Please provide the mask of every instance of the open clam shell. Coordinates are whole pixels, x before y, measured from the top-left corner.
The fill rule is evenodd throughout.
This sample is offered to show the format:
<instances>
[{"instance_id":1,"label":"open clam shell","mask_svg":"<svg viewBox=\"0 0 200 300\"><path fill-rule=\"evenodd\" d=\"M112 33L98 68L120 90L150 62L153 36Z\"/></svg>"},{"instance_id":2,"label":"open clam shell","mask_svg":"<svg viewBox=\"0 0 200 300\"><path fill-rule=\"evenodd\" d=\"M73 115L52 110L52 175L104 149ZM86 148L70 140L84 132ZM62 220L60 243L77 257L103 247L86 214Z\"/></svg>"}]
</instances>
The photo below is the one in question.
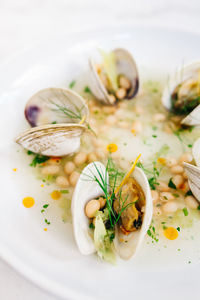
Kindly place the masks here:
<instances>
[{"instance_id":1,"label":"open clam shell","mask_svg":"<svg viewBox=\"0 0 200 300\"><path fill-rule=\"evenodd\" d=\"M200 168L199 166L195 166L188 163L182 163L184 164L184 168L186 173L188 177L188 180L189 186L193 194L200 203Z\"/></svg>"},{"instance_id":2,"label":"open clam shell","mask_svg":"<svg viewBox=\"0 0 200 300\"><path fill-rule=\"evenodd\" d=\"M73 220L73 226L75 239L80 252L84 255L92 254L96 251L95 249L94 242L92 238L89 233L89 221L85 214L85 207L86 203L90 200L104 195L102 190L97 183L89 178L96 176L100 181L99 175L95 167L94 163L90 163L83 171L78 181L73 195L71 208ZM101 172L102 176L106 176L106 170L104 165L99 162L95 162L96 166Z\"/></svg>"},{"instance_id":3,"label":"open clam shell","mask_svg":"<svg viewBox=\"0 0 200 300\"><path fill-rule=\"evenodd\" d=\"M145 196L145 200L144 214L141 228L138 230L129 234L128 236L123 234L118 228L117 225L115 231L116 236L114 240L114 245L117 252L119 256L123 259L127 260L136 255L148 230L151 223L153 212L153 204L149 184L145 174L144 173L140 168L136 167L131 176L135 179L142 189Z\"/></svg>"},{"instance_id":4,"label":"open clam shell","mask_svg":"<svg viewBox=\"0 0 200 300\"><path fill-rule=\"evenodd\" d=\"M139 76L137 66L131 54L126 50L122 48L117 48L112 51L114 54L116 62L116 69L117 75L124 75L129 79L131 83L131 87L127 94L126 99L132 99L137 94L139 87ZM112 102L112 98L110 97L106 88L102 82L100 78L96 69L94 61L90 58L89 62L91 77L90 75L91 80L91 84L90 86L93 93L98 100L106 104L111 105L116 104Z\"/></svg>"},{"instance_id":5,"label":"open clam shell","mask_svg":"<svg viewBox=\"0 0 200 300\"><path fill-rule=\"evenodd\" d=\"M172 108L172 96L176 93L176 89L182 84L181 88L179 88L178 92L180 104L181 106L181 102L184 106L185 104L186 98L191 92L191 88L194 84L194 81L199 82L200 66L200 62L195 62L191 64L182 68L172 76L170 78L164 90L162 97L162 102L165 107L169 110L173 109ZM191 112L189 113L182 119L181 124L188 125L188 126L199 125L200 123L200 106L198 100L196 103L196 107L191 106ZM198 85L197 87L194 87L199 89ZM191 101L189 105L192 105Z\"/></svg>"},{"instance_id":6,"label":"open clam shell","mask_svg":"<svg viewBox=\"0 0 200 300\"><path fill-rule=\"evenodd\" d=\"M69 89L57 88L47 88L39 91L30 98L27 103L25 109L25 116L27 120L32 127L50 124L75 123L79 123L84 116L86 121L89 115L88 107L84 100L80 95L73 91Z\"/></svg>"},{"instance_id":7,"label":"open clam shell","mask_svg":"<svg viewBox=\"0 0 200 300\"><path fill-rule=\"evenodd\" d=\"M89 221L85 214L85 207L86 203L90 200L98 197L104 195L101 189L98 184L92 180L86 180L92 176L99 176L94 164L100 169L102 176L109 178L104 166L100 162L96 162L88 165L83 171L79 179L75 189L72 201L72 209L73 223L75 239L77 243L79 249L82 254L86 255L96 252L94 242L92 238L89 233ZM145 203L143 219L141 228L135 232L129 234L128 238L119 231L116 224L115 233L116 235L114 240L114 244L116 251L122 259L128 259L135 255L139 249L146 233L150 225L152 218L153 211L153 207L150 189L147 178L144 173L141 169L136 167L131 176L135 179L142 189L145 196ZM122 237L124 242L121 241Z\"/></svg>"},{"instance_id":8,"label":"open clam shell","mask_svg":"<svg viewBox=\"0 0 200 300\"><path fill-rule=\"evenodd\" d=\"M80 145L80 137L86 129L85 125L73 124L52 124L50 125L45 125L36 127L26 131L21 134L16 138L16 142L26 149L36 153L48 156L62 156L70 154L75 152L79 149Z\"/></svg>"}]
</instances>

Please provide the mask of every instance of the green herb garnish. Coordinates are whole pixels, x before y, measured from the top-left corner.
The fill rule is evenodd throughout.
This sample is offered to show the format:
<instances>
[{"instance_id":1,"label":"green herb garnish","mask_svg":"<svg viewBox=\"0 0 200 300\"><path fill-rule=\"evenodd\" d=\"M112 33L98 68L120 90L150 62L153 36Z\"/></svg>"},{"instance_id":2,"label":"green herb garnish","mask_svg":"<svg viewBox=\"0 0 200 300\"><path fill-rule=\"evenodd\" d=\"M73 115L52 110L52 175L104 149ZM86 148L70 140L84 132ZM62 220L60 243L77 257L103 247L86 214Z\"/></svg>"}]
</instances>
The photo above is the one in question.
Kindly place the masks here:
<instances>
[{"instance_id":1,"label":"green herb garnish","mask_svg":"<svg viewBox=\"0 0 200 300\"><path fill-rule=\"evenodd\" d=\"M168 188L169 187L173 189L177 189L175 184L173 182L171 177L168 184Z\"/></svg>"},{"instance_id":2,"label":"green herb garnish","mask_svg":"<svg viewBox=\"0 0 200 300\"><path fill-rule=\"evenodd\" d=\"M147 234L156 242L158 242L160 240L157 238L158 234L156 234L155 227L152 225L151 224L147 232Z\"/></svg>"},{"instance_id":3,"label":"green herb garnish","mask_svg":"<svg viewBox=\"0 0 200 300\"><path fill-rule=\"evenodd\" d=\"M70 90L71 89L75 86L76 82L74 79L69 85Z\"/></svg>"},{"instance_id":4,"label":"green herb garnish","mask_svg":"<svg viewBox=\"0 0 200 300\"><path fill-rule=\"evenodd\" d=\"M188 216L189 213L187 208L185 208L187 207L183 208L183 212L185 216Z\"/></svg>"},{"instance_id":5,"label":"green herb garnish","mask_svg":"<svg viewBox=\"0 0 200 300\"><path fill-rule=\"evenodd\" d=\"M90 230L91 229L94 229L95 227L93 223L91 222L89 225Z\"/></svg>"},{"instance_id":6,"label":"green herb garnish","mask_svg":"<svg viewBox=\"0 0 200 300\"><path fill-rule=\"evenodd\" d=\"M60 190L60 193L64 194L68 194L69 192L69 190Z\"/></svg>"},{"instance_id":7,"label":"green herb garnish","mask_svg":"<svg viewBox=\"0 0 200 300\"><path fill-rule=\"evenodd\" d=\"M176 230L180 232L180 227L175 228L178 229Z\"/></svg>"},{"instance_id":8,"label":"green herb garnish","mask_svg":"<svg viewBox=\"0 0 200 300\"><path fill-rule=\"evenodd\" d=\"M46 208L44 209L48 208L49 204L45 204L44 206L43 204L43 208Z\"/></svg>"},{"instance_id":9,"label":"green herb garnish","mask_svg":"<svg viewBox=\"0 0 200 300\"><path fill-rule=\"evenodd\" d=\"M46 219L44 220L47 225L50 225L50 222Z\"/></svg>"},{"instance_id":10,"label":"green herb garnish","mask_svg":"<svg viewBox=\"0 0 200 300\"><path fill-rule=\"evenodd\" d=\"M190 189L185 195L186 196L188 196L193 195Z\"/></svg>"},{"instance_id":11,"label":"green herb garnish","mask_svg":"<svg viewBox=\"0 0 200 300\"><path fill-rule=\"evenodd\" d=\"M152 135L153 138L157 138L157 135Z\"/></svg>"},{"instance_id":12,"label":"green herb garnish","mask_svg":"<svg viewBox=\"0 0 200 300\"><path fill-rule=\"evenodd\" d=\"M87 93L91 93L91 91L89 87L87 85L84 89L84 92Z\"/></svg>"},{"instance_id":13,"label":"green herb garnish","mask_svg":"<svg viewBox=\"0 0 200 300\"><path fill-rule=\"evenodd\" d=\"M48 156L44 156L39 154L30 153L34 155L35 155L35 156L30 165L31 167L35 167L39 164L46 162L46 161L50 159L49 158Z\"/></svg>"}]
</instances>

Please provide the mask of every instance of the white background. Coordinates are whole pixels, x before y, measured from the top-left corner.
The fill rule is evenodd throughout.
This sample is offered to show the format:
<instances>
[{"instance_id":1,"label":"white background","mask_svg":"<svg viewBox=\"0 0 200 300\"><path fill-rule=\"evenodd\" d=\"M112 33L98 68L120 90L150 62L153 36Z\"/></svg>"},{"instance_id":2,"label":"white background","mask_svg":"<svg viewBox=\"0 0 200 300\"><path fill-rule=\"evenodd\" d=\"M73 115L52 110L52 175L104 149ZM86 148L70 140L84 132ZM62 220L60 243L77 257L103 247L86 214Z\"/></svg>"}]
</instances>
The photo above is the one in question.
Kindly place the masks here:
<instances>
[{"instance_id":1,"label":"white background","mask_svg":"<svg viewBox=\"0 0 200 300\"><path fill-rule=\"evenodd\" d=\"M66 33L71 33L97 27L118 23L128 23L153 24L166 27L178 28L189 31L200 32L200 0L115 0L0 0L0 66L19 54L42 41L48 39L54 41L53 37L56 35L62 35L66 37ZM0 299L5 300L53 300L58 299L40 290L18 274L4 262L0 260Z\"/></svg>"}]
</instances>

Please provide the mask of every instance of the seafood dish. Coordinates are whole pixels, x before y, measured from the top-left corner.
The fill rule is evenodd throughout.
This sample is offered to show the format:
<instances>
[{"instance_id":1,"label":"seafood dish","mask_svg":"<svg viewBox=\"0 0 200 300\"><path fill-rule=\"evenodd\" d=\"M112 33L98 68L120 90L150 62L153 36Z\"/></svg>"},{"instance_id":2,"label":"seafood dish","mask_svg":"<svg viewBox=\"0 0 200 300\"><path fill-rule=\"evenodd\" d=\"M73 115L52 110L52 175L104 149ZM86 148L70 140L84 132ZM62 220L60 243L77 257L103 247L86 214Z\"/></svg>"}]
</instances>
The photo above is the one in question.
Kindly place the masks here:
<instances>
[{"instance_id":1,"label":"seafood dish","mask_svg":"<svg viewBox=\"0 0 200 300\"><path fill-rule=\"evenodd\" d=\"M24 110L24 116L28 123L27 130L18 134L15 141L30 159L30 165L43 186L52 186L51 198L56 203L63 201L65 214L62 221L71 223L77 248L83 256L97 253L98 257L114 265L118 259L134 259L140 251L144 241L148 239L155 244L159 242L160 236L171 243L180 237L182 231L200 219L200 75L200 64L195 62L179 69L175 74L171 74L167 82L161 82L141 79L139 69L132 53L122 47L107 52L100 50L98 62L90 57L88 61L88 69L87 84L81 87L75 79L65 87L51 87L40 90L27 100ZM21 201L26 208L34 206L34 198L30 195ZM49 204L44 204L41 212L47 216ZM50 221L45 217L45 231L47 231Z\"/></svg>"}]
</instances>

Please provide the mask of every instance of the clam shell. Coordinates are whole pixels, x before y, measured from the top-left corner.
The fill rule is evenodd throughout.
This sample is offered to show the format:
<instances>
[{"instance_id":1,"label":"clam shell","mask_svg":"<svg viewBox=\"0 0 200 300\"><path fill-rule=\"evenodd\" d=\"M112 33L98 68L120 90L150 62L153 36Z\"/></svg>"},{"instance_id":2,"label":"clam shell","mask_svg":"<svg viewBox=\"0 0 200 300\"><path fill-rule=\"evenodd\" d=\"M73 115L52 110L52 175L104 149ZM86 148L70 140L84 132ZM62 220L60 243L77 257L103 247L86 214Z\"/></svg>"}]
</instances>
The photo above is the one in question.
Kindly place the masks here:
<instances>
[{"instance_id":1,"label":"clam shell","mask_svg":"<svg viewBox=\"0 0 200 300\"><path fill-rule=\"evenodd\" d=\"M80 145L80 138L82 134L86 129L85 125L73 124L54 124L50 125L45 125L36 127L26 131L21 134L16 138L16 142L26 149L36 153L48 156L62 156L70 154L75 152L79 149Z\"/></svg>"},{"instance_id":2,"label":"clam shell","mask_svg":"<svg viewBox=\"0 0 200 300\"><path fill-rule=\"evenodd\" d=\"M117 227L115 231L116 235L116 236L114 240L114 244L116 251L122 259L127 260L136 255L148 230L151 223L153 212L153 204L149 184L145 174L144 173L140 168L136 167L133 172L131 176L136 180L142 189L144 193L146 201L146 203L143 220L142 227L138 230L129 234L128 236L124 235L121 231L119 231Z\"/></svg>"},{"instance_id":3,"label":"clam shell","mask_svg":"<svg viewBox=\"0 0 200 300\"><path fill-rule=\"evenodd\" d=\"M96 176L100 179L99 175L95 167L94 163L90 163L87 167L85 167L80 176L73 194L71 210L73 219L73 226L75 239L80 252L84 255L88 255L96 252L93 240L89 233L89 221L84 212L86 203L90 200L98 197L104 195L102 190L97 183L91 180L88 176ZM99 162L94 162L99 170L101 170L102 177L105 178L106 170L103 164Z\"/></svg>"},{"instance_id":4,"label":"clam shell","mask_svg":"<svg viewBox=\"0 0 200 300\"><path fill-rule=\"evenodd\" d=\"M162 102L165 107L169 110L171 109L171 104L172 106L171 100L171 96L175 88L182 82L186 80L195 76L197 76L198 77L200 69L200 62L195 62L191 64L182 68L172 76L170 78L163 92L162 98ZM188 126L199 125L200 123L200 105L198 105L195 109L186 116L181 122L181 124L188 125Z\"/></svg>"},{"instance_id":5,"label":"clam shell","mask_svg":"<svg viewBox=\"0 0 200 300\"><path fill-rule=\"evenodd\" d=\"M117 48L112 51L115 55L116 59L117 73L118 75L122 74L126 76L131 82L131 88L127 95L126 99L132 99L137 94L139 87L139 76L136 63L131 54L126 50L122 48ZM93 93L98 100L106 104L111 105L116 104L111 102L109 95L105 87L101 81L99 76L96 70L94 61L91 59L89 59L90 72L91 84L90 86Z\"/></svg>"},{"instance_id":6,"label":"clam shell","mask_svg":"<svg viewBox=\"0 0 200 300\"><path fill-rule=\"evenodd\" d=\"M189 186L193 194L200 203L200 167L189 164L184 162L183 164L184 166L185 171L188 177L188 180Z\"/></svg>"},{"instance_id":7,"label":"clam shell","mask_svg":"<svg viewBox=\"0 0 200 300\"><path fill-rule=\"evenodd\" d=\"M55 123L61 124L64 123L79 123L83 116L85 116L85 122L89 115L88 107L84 100L80 95L73 91L69 89L57 88L47 88L39 91L30 98L27 103L25 109L25 116L27 120L32 127Z\"/></svg>"},{"instance_id":8,"label":"clam shell","mask_svg":"<svg viewBox=\"0 0 200 300\"><path fill-rule=\"evenodd\" d=\"M193 157L197 166L200 167L200 138L198 138L195 142L192 148L192 151Z\"/></svg>"},{"instance_id":9,"label":"clam shell","mask_svg":"<svg viewBox=\"0 0 200 300\"><path fill-rule=\"evenodd\" d=\"M72 209L73 223L75 239L79 249L82 254L87 255L95 252L94 242L92 238L89 233L88 226L89 228L89 223L88 219L85 215L84 211L86 203L90 200L98 197L104 195L101 189L97 183L93 181L86 181L87 175L95 174L95 176L99 177L93 162L84 169L79 179L75 189L72 201ZM121 237L127 240L127 236L122 235L118 230L117 225L115 229L116 236L114 240L114 244L116 251L122 259L128 259L132 256L135 255L139 248L150 225L152 218L153 211L153 207L150 189L147 178L144 173L141 169L136 167L134 171L131 176L137 181L143 190L144 194L146 198L146 203L144 215L143 222L141 229L134 233L131 233L128 237L128 243L120 242ZM94 162L101 170L102 176L108 176L105 167L99 162Z\"/></svg>"}]
</instances>

